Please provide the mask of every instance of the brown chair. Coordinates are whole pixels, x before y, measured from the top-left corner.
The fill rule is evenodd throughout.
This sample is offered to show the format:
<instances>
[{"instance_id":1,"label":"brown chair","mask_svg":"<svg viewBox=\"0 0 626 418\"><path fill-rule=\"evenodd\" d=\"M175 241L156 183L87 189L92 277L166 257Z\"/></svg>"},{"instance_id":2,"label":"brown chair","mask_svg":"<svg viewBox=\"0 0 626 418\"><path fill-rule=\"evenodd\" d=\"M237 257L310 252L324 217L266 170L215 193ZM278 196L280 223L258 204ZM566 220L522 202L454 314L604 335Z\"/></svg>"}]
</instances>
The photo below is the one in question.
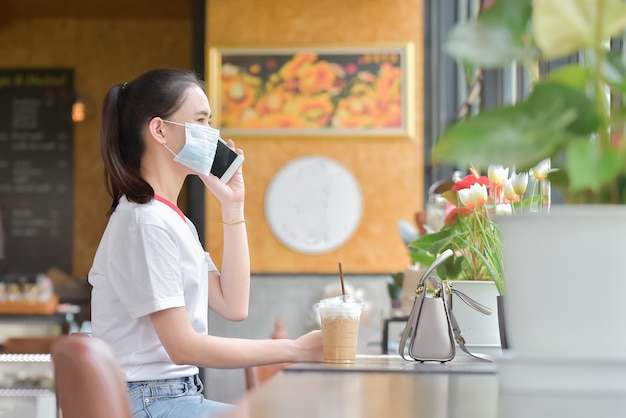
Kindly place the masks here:
<instances>
[{"instance_id":1,"label":"brown chair","mask_svg":"<svg viewBox=\"0 0 626 418\"><path fill-rule=\"evenodd\" d=\"M246 389L249 390L257 387L262 383L281 371L291 363L279 363L275 364L249 367L245 368ZM276 319L274 331L272 335L272 339L288 338L288 336L284 329L283 320L280 317Z\"/></svg>"},{"instance_id":2,"label":"brown chair","mask_svg":"<svg viewBox=\"0 0 626 418\"><path fill-rule=\"evenodd\" d=\"M110 348L103 341L84 335L73 334L58 338L51 347L51 354L54 370L55 387L58 402L63 418L82 418L86 417L95 418L132 418L126 383Z\"/></svg>"},{"instance_id":3,"label":"brown chair","mask_svg":"<svg viewBox=\"0 0 626 418\"><path fill-rule=\"evenodd\" d=\"M278 364L273 364L261 366L248 367L245 370L246 388L249 390L257 387L264 382L284 369L288 363L280 363Z\"/></svg>"}]
</instances>

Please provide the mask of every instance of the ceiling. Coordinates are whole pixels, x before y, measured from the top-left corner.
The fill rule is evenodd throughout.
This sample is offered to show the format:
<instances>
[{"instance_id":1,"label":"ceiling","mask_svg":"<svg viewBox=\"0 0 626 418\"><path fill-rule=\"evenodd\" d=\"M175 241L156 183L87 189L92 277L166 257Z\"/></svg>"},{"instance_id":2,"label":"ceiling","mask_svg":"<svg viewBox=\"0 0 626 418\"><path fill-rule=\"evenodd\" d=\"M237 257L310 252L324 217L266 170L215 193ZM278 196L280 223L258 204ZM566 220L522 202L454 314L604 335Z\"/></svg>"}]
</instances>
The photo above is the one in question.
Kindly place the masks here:
<instances>
[{"instance_id":1,"label":"ceiling","mask_svg":"<svg viewBox=\"0 0 626 418\"><path fill-rule=\"evenodd\" d=\"M169 0L2 0L2 8L3 20L31 18L129 18L137 19L148 18L152 19L157 18L191 18L192 0L175 1Z\"/></svg>"}]
</instances>

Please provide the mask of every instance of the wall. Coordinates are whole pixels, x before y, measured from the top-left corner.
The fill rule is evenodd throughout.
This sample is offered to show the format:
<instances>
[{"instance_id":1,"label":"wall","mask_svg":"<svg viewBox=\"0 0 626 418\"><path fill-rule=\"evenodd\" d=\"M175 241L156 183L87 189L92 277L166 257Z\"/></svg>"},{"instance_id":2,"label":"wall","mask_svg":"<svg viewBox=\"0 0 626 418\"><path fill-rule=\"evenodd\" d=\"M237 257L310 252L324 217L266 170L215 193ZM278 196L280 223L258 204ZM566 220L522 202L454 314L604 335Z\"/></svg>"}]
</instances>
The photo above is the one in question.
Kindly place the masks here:
<instances>
[{"instance_id":1,"label":"wall","mask_svg":"<svg viewBox=\"0 0 626 418\"><path fill-rule=\"evenodd\" d=\"M406 250L398 234L396 223L399 219L413 220L413 214L423 206L422 70L423 60L421 46L423 42L422 0L388 0L384 2L369 0L321 0L314 2L283 0L215 0L209 2L207 13L207 47L249 47L315 45L342 45L376 43L414 42L415 46L415 139L372 139L235 138L237 145L245 150L246 210L253 271L249 319L240 323L228 322L212 314L209 318L209 331L214 335L250 338L269 338L276 317L281 316L290 337L296 337L315 327L311 317L312 306L324 295L326 286L337 286L337 274L308 274L312 272L336 272L337 260L351 260L342 263L347 280L356 289L360 289L368 303L368 313L361 325L359 340L359 353L379 353L383 319L389 315L389 299L386 288L386 273L396 270L404 271L408 260ZM353 239L342 248L322 256L304 256L287 250L273 237L264 219L263 198L268 184L275 172L292 159L310 154L321 154L337 160L355 174L364 193L364 227L360 227ZM205 370L207 398L233 403L246 389L243 370L213 370ZM218 203L209 195L207 199L208 215L206 234L211 254L217 263L221 258L221 223ZM276 274L271 264L279 257L287 257L288 265L281 274Z\"/></svg>"},{"instance_id":2,"label":"wall","mask_svg":"<svg viewBox=\"0 0 626 418\"><path fill-rule=\"evenodd\" d=\"M422 207L423 184L423 107L422 90L423 44L422 4L420 0L388 0L382 8L380 1L364 0L297 2L286 0L249 1L232 0L228 1L210 1L207 13L207 47L292 47L316 45L340 46L411 42L415 44L413 91L407 92L415 97L414 121L416 137L412 139L359 138L353 139L331 138L271 138L249 137L235 138L237 145L245 150L246 212L253 272L260 273L336 272L338 261L342 261L344 273L381 273L403 269L407 261L407 252L398 234L397 223L399 219L413 220L413 214ZM264 211L264 195L272 176L284 165L295 158L312 154L330 157L348 168L359 182L364 198L363 218L354 236L342 247L325 254L311 256L297 253L286 248L274 237L265 220ZM218 201L208 195L207 243L217 263L221 258L222 231Z\"/></svg>"},{"instance_id":3,"label":"wall","mask_svg":"<svg viewBox=\"0 0 626 418\"><path fill-rule=\"evenodd\" d=\"M335 272L338 260L345 260L343 266L346 273L379 273L403 269L406 262L406 251L397 233L397 219L412 219L414 212L422 207L423 182L421 69L422 65L422 8L420 0L392 0L385 2L383 14L379 2L369 0L323 1L314 3L268 0L263 2L247 0L208 1L207 20L207 46L325 45L412 42L416 45L415 64L415 122L417 135L413 140L395 139L294 139L270 140L247 139L237 143L246 150L247 214L249 221L253 269L259 273L272 273L275 257L287 258L287 267L279 273L320 272ZM0 20L0 48L3 52L2 67L66 67L75 69L76 89L87 104L87 119L75 127L74 190L73 275L82 277L87 274L106 221L105 213L110 201L104 189L98 139L101 100L111 84L131 79L144 70L160 66L189 67L191 61L190 20L168 9L168 19L156 11L163 9L156 1L150 13L138 18L120 17L122 7L113 7L109 10L97 9L88 3L67 11L42 7L38 8L31 0L11 2L20 15L12 18L8 12ZM354 173L364 192L364 218L354 238L337 250L325 255L304 257L288 250L274 238L264 220L263 197L268 183L277 170L295 157L319 153L337 160ZM208 195L207 238L211 252L217 261L221 259L221 229L215 200ZM371 175L382 168L386 169L381 176ZM25 17L29 13L43 17ZM24 9L30 3L31 11Z\"/></svg>"},{"instance_id":4,"label":"wall","mask_svg":"<svg viewBox=\"0 0 626 418\"><path fill-rule=\"evenodd\" d=\"M189 68L191 61L191 25L188 18L152 18L148 19L114 18L24 18L8 19L5 15L0 24L0 49L2 53L1 67L56 67L73 68L75 72L75 86L86 105L86 120L74 126L74 182L73 265L71 274L86 277L106 222L106 214L110 201L104 186L103 167L100 156L99 133L101 103L107 90L112 84L129 80L147 69L163 66Z\"/></svg>"}]
</instances>

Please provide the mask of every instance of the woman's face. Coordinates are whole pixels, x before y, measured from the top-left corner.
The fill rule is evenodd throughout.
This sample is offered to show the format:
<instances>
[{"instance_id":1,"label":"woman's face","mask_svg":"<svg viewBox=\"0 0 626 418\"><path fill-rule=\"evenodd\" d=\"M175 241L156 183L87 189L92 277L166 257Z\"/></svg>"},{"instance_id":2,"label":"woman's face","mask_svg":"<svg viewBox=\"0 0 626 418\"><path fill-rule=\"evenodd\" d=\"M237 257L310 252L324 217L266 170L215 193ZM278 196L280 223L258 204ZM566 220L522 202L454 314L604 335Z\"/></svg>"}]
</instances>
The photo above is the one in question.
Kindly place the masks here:
<instances>
[{"instance_id":1,"label":"woman's face","mask_svg":"<svg viewBox=\"0 0 626 418\"><path fill-rule=\"evenodd\" d=\"M206 95L203 89L197 86L193 86L188 89L181 107L173 114L169 120L183 124L188 122L192 123L196 123L208 126L211 118L211 109ZM165 124L167 131L167 144L176 154L181 150L185 143L184 126L169 124Z\"/></svg>"}]
</instances>

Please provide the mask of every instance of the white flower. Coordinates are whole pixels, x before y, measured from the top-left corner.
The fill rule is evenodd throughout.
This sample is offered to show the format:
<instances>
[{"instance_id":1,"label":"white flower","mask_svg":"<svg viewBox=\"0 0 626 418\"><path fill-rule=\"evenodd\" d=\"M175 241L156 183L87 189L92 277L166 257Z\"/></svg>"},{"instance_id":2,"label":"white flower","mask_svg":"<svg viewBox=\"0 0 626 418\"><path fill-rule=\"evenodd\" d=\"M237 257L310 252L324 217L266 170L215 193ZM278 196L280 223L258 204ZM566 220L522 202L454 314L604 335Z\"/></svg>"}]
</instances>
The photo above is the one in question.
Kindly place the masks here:
<instances>
[{"instance_id":1,"label":"white flower","mask_svg":"<svg viewBox=\"0 0 626 418\"><path fill-rule=\"evenodd\" d=\"M504 183L508 176L509 168L505 168L501 165L490 165L488 169L488 177L491 183L494 185L502 187Z\"/></svg>"},{"instance_id":2,"label":"white flower","mask_svg":"<svg viewBox=\"0 0 626 418\"><path fill-rule=\"evenodd\" d=\"M530 175L541 182L547 178L549 173L554 172L559 170L557 169L551 169L551 159L545 159L539 163L533 168L530 171Z\"/></svg>"},{"instance_id":3,"label":"white flower","mask_svg":"<svg viewBox=\"0 0 626 418\"><path fill-rule=\"evenodd\" d=\"M463 189L458 191L458 197L462 204L466 207L472 209L486 204L488 199L488 191L486 186L478 183L475 183L467 189Z\"/></svg>"},{"instance_id":4,"label":"white flower","mask_svg":"<svg viewBox=\"0 0 626 418\"><path fill-rule=\"evenodd\" d=\"M496 216L505 215L511 215L512 213L512 207L510 203L505 203L507 204L497 204L495 208L495 212Z\"/></svg>"},{"instance_id":5,"label":"white flower","mask_svg":"<svg viewBox=\"0 0 626 418\"><path fill-rule=\"evenodd\" d=\"M515 194L521 196L525 194L528 182L528 173L512 173L510 180L511 180L512 186Z\"/></svg>"},{"instance_id":6,"label":"white flower","mask_svg":"<svg viewBox=\"0 0 626 418\"><path fill-rule=\"evenodd\" d=\"M513 201L517 198L517 194L514 188L513 184L512 179L506 179L504 185L504 194L505 198L511 201Z\"/></svg>"}]
</instances>

